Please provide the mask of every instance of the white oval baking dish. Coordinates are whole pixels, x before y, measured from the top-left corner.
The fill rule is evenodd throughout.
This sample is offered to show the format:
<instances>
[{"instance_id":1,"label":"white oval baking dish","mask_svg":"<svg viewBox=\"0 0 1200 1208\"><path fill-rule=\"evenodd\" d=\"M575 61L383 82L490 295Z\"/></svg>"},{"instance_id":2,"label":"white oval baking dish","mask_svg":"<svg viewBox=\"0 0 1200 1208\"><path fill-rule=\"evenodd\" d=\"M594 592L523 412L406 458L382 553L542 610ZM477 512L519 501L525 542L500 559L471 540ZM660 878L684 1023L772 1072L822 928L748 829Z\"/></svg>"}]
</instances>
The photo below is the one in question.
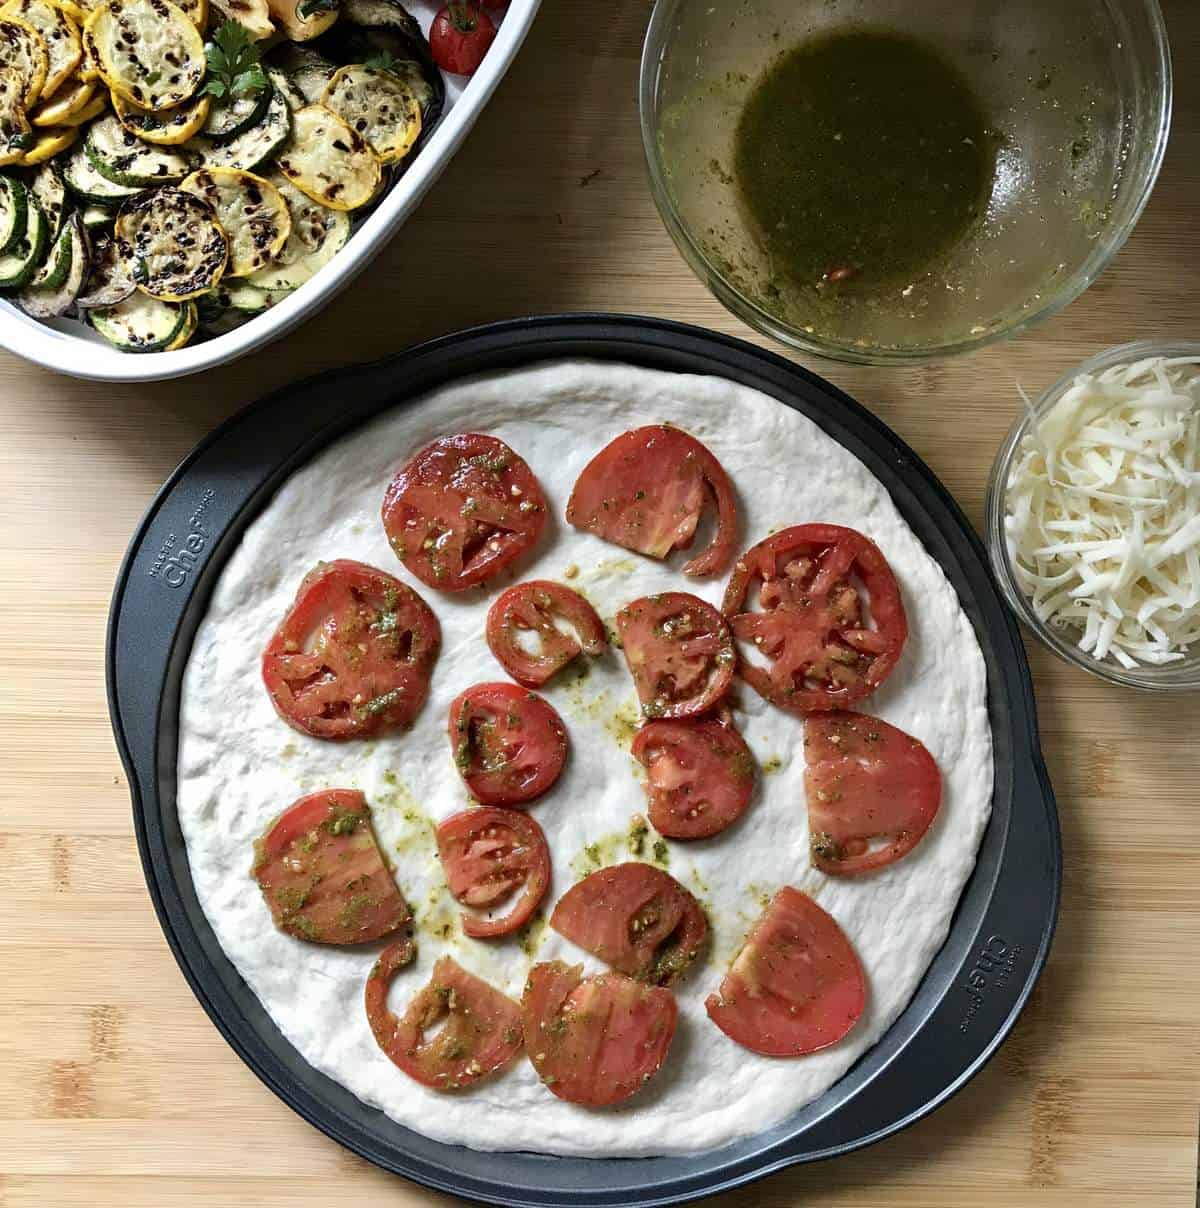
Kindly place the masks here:
<instances>
[{"instance_id":1,"label":"white oval baking dish","mask_svg":"<svg viewBox=\"0 0 1200 1208\"><path fill-rule=\"evenodd\" d=\"M28 317L9 301L0 300L0 347L51 370L73 377L114 382L141 382L181 377L233 361L284 335L322 307L355 278L378 253L415 208L454 155L507 70L525 38L541 0L513 0L504 13L495 41L477 72L461 88L455 84L460 77L447 77L446 107L440 122L410 167L332 261L313 278L275 306L231 332L175 351L129 354L112 347L88 327L72 319L43 322ZM419 0L410 6L426 33L437 5Z\"/></svg>"}]
</instances>

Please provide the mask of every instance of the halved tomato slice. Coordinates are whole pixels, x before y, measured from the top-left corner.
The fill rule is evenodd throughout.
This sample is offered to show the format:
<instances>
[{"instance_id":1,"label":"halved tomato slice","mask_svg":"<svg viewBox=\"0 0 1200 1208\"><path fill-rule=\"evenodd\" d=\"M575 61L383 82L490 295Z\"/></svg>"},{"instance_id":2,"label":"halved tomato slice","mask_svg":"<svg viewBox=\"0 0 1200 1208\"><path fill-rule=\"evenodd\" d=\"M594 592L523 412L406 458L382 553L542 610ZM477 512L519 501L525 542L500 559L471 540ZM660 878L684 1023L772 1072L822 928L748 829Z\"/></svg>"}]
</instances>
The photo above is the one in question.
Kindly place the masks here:
<instances>
[{"instance_id":1,"label":"halved tomato slice","mask_svg":"<svg viewBox=\"0 0 1200 1208\"><path fill-rule=\"evenodd\" d=\"M483 683L467 689L452 703L449 715L449 732L456 764L471 793L484 805L519 805L546 793L560 775L567 755L567 732L557 712L540 697L511 683Z\"/></svg>"},{"instance_id":2,"label":"halved tomato slice","mask_svg":"<svg viewBox=\"0 0 1200 1208\"><path fill-rule=\"evenodd\" d=\"M430 586L452 593L486 582L536 543L545 523L547 509L541 486L525 461L497 437L479 434L461 434L438 439L415 455L398 472L386 492L382 513L384 527L394 552L413 574Z\"/></svg>"},{"instance_id":3,"label":"halved tomato slice","mask_svg":"<svg viewBox=\"0 0 1200 1208\"><path fill-rule=\"evenodd\" d=\"M300 798L275 820L256 843L253 873L280 930L309 942L339 945L364 943L388 936L411 923L411 912L384 862L373 831L369 806L362 792L349 789L328 789Z\"/></svg>"},{"instance_id":4,"label":"halved tomato slice","mask_svg":"<svg viewBox=\"0 0 1200 1208\"><path fill-rule=\"evenodd\" d=\"M379 1047L404 1072L422 1084L438 1091L460 1090L509 1065L522 1048L522 1017L519 1005L447 956L436 961L430 982L413 998L403 1017L398 1019L387 1007L388 990L394 976L411 958L406 949L387 950L373 968L365 987L365 1006L369 1023ZM444 1019L444 1024L432 1037L426 1034Z\"/></svg>"},{"instance_id":5,"label":"halved tomato slice","mask_svg":"<svg viewBox=\"0 0 1200 1208\"><path fill-rule=\"evenodd\" d=\"M805 722L804 749L807 766L805 771L812 863L830 875L853 875L890 865L913 849L931 825L939 809L942 789L939 770L929 751L914 737L870 715L838 712L810 716Z\"/></svg>"},{"instance_id":6,"label":"halved tomato slice","mask_svg":"<svg viewBox=\"0 0 1200 1208\"><path fill-rule=\"evenodd\" d=\"M752 797L755 781L755 760L748 746L730 721L707 719L650 722L641 728L635 737L630 751L647 768L650 822L660 834L673 839L696 839L714 836L733 824L744 812Z\"/></svg>"},{"instance_id":7,"label":"halved tomato slice","mask_svg":"<svg viewBox=\"0 0 1200 1208\"><path fill-rule=\"evenodd\" d=\"M732 486L717 458L699 441L676 427L655 425L624 432L598 453L583 470L571 494L566 513L568 523L622 547L662 560L673 550L691 547L706 500L712 497L717 507L717 528L711 544L682 568L686 575L707 576L723 573L733 556L737 535L737 509Z\"/></svg>"},{"instance_id":8,"label":"halved tomato slice","mask_svg":"<svg viewBox=\"0 0 1200 1208\"><path fill-rule=\"evenodd\" d=\"M632 862L601 869L576 884L557 902L549 923L558 933L626 975L665 986L677 979L699 954L708 936L707 918L693 895L668 874L648 864Z\"/></svg>"},{"instance_id":9,"label":"halved tomato slice","mask_svg":"<svg viewBox=\"0 0 1200 1208\"><path fill-rule=\"evenodd\" d=\"M722 607L736 637L754 649L756 662L743 651L739 673L761 696L779 707L797 714L836 709L864 698L892 673L907 638L907 621L898 585L884 556L875 544L856 530L828 524L810 524L790 527L757 544L736 562ZM751 610L756 587L761 611Z\"/></svg>"},{"instance_id":10,"label":"halved tomato slice","mask_svg":"<svg viewBox=\"0 0 1200 1208\"><path fill-rule=\"evenodd\" d=\"M301 582L295 601L267 645L262 661L262 676L277 712L291 727L318 738L343 740L411 726L427 695L432 667L440 648L440 628L434 614L411 588L386 573L353 560L319 563Z\"/></svg>"},{"instance_id":11,"label":"halved tomato slice","mask_svg":"<svg viewBox=\"0 0 1200 1208\"><path fill-rule=\"evenodd\" d=\"M680 718L698 715L716 706L731 684L736 657L730 630L719 613L708 603L689 593L669 592L634 600L617 614L616 623L626 660L636 685L644 716L651 718Z\"/></svg>"},{"instance_id":12,"label":"halved tomato slice","mask_svg":"<svg viewBox=\"0 0 1200 1208\"><path fill-rule=\"evenodd\" d=\"M469 936L480 938L507 935L522 926L534 912L548 888L550 873L550 852L541 826L527 814L509 809L484 807L460 812L440 823L436 834L438 850L452 895L463 904L481 909L495 907L519 892L509 912L495 918L469 913L462 914L463 931Z\"/></svg>"},{"instance_id":13,"label":"halved tomato slice","mask_svg":"<svg viewBox=\"0 0 1200 1208\"><path fill-rule=\"evenodd\" d=\"M489 648L505 669L518 683L531 688L540 687L583 651L594 658L608 646L604 626L592 606L578 593L559 583L547 580L538 580L515 585L504 592L493 604L488 612L486 634ZM537 635L537 650L531 649L521 638L527 634ZM568 624L575 633L565 631L555 623L556 616Z\"/></svg>"},{"instance_id":14,"label":"halved tomato slice","mask_svg":"<svg viewBox=\"0 0 1200 1208\"><path fill-rule=\"evenodd\" d=\"M837 922L808 896L789 886L779 890L751 931L716 993L706 999L706 1010L715 1024L733 1040L752 1051L768 1056L793 1057L815 1052L837 1042L851 1030L866 1008L866 983L858 957Z\"/></svg>"},{"instance_id":15,"label":"halved tomato slice","mask_svg":"<svg viewBox=\"0 0 1200 1208\"><path fill-rule=\"evenodd\" d=\"M557 961L533 965L521 1000L527 1053L542 1082L559 1098L587 1106L606 1106L627 1099L644 1086L661 1068L675 1031L678 1010L672 992L660 987L650 987L613 972L583 979L582 968Z\"/></svg>"}]
</instances>

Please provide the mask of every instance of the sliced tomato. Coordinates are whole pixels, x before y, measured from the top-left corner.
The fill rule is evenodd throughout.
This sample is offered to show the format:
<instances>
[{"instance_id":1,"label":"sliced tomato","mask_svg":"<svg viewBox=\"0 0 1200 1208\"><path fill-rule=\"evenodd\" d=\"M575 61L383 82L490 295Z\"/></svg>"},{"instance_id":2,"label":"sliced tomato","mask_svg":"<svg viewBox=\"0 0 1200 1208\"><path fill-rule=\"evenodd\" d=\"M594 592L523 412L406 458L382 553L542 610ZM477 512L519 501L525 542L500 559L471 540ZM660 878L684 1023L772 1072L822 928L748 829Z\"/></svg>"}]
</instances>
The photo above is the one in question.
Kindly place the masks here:
<instances>
[{"instance_id":1,"label":"sliced tomato","mask_svg":"<svg viewBox=\"0 0 1200 1208\"><path fill-rule=\"evenodd\" d=\"M675 1031L678 1010L673 994L665 988L648 986L613 972L583 979L582 968L557 961L532 966L522 1000L526 1050L542 1082L559 1098L587 1106L606 1106L629 1098L654 1076L662 1066Z\"/></svg>"},{"instance_id":2,"label":"sliced tomato","mask_svg":"<svg viewBox=\"0 0 1200 1208\"><path fill-rule=\"evenodd\" d=\"M685 574L696 576L718 575L726 569L734 553L737 536L737 509L732 485L718 460L703 444L680 429L665 425L653 425L625 432L600 451L583 470L569 498L566 515L568 523L627 549L663 560L674 550L691 547L706 500L714 499L717 510L717 531L710 545L682 567Z\"/></svg>"},{"instance_id":3,"label":"sliced tomato","mask_svg":"<svg viewBox=\"0 0 1200 1208\"><path fill-rule=\"evenodd\" d=\"M808 896L789 886L779 890L751 931L716 993L706 999L706 1010L715 1024L733 1040L752 1051L769 1056L792 1057L811 1053L834 1044L849 1032L865 1010L866 983L858 957L837 922Z\"/></svg>"},{"instance_id":4,"label":"sliced tomato","mask_svg":"<svg viewBox=\"0 0 1200 1208\"><path fill-rule=\"evenodd\" d=\"M388 574L353 560L320 563L302 580L294 602L267 645L262 660L262 676L278 714L291 727L318 738L342 740L409 727L426 699L433 665L440 648L441 636L436 616L411 588Z\"/></svg>"},{"instance_id":5,"label":"sliced tomato","mask_svg":"<svg viewBox=\"0 0 1200 1208\"><path fill-rule=\"evenodd\" d=\"M617 614L616 623L626 661L633 676L644 715L650 718L679 718L695 716L713 708L726 693L731 683L736 657L732 636L720 614L710 604L688 593L669 592L634 600Z\"/></svg>"},{"instance_id":6,"label":"sliced tomato","mask_svg":"<svg viewBox=\"0 0 1200 1208\"><path fill-rule=\"evenodd\" d=\"M696 839L714 836L729 827L744 813L752 797L755 781L755 760L748 746L731 722L710 718L679 721L652 721L641 728L633 740L632 755L647 768L650 822L660 834L672 839Z\"/></svg>"},{"instance_id":7,"label":"sliced tomato","mask_svg":"<svg viewBox=\"0 0 1200 1208\"><path fill-rule=\"evenodd\" d=\"M365 1006L369 1023L379 1047L406 1074L426 1086L442 1092L463 1089L509 1065L522 1048L522 1013L518 1004L446 956L436 962L430 982L414 997L401 1019L388 1009L387 998L392 979L413 957L402 947L386 950L372 970L365 987ZM433 1035L426 1034L444 1019L444 1025Z\"/></svg>"},{"instance_id":8,"label":"sliced tomato","mask_svg":"<svg viewBox=\"0 0 1200 1208\"><path fill-rule=\"evenodd\" d=\"M546 521L547 507L540 485L526 462L502 441L490 435L462 434L438 439L412 457L396 475L386 492L382 513L384 527L393 550L410 571L429 586L448 592L461 591L487 581L535 545Z\"/></svg>"},{"instance_id":9,"label":"sliced tomato","mask_svg":"<svg viewBox=\"0 0 1200 1208\"><path fill-rule=\"evenodd\" d=\"M491 606L487 618L486 637L492 652L505 669L518 683L530 688L540 687L583 651L595 658L607 648L607 640L603 624L591 605L578 593L559 583L547 580L538 580L515 585L506 590ZM521 643L521 634L536 634L537 650L531 650ZM556 616L573 628L574 634L565 631L555 624Z\"/></svg>"},{"instance_id":10,"label":"sliced tomato","mask_svg":"<svg viewBox=\"0 0 1200 1208\"><path fill-rule=\"evenodd\" d=\"M472 794L484 805L519 805L546 793L560 775L567 755L567 732L557 712L541 697L510 683L483 683L467 689L451 704L448 727L456 764Z\"/></svg>"},{"instance_id":11,"label":"sliced tomato","mask_svg":"<svg viewBox=\"0 0 1200 1208\"><path fill-rule=\"evenodd\" d=\"M369 806L362 792L349 789L328 789L300 798L273 822L256 844L253 871L277 925L282 931L310 942L337 945L365 943L391 935L411 922L410 910L386 866L373 831Z\"/></svg>"},{"instance_id":12,"label":"sliced tomato","mask_svg":"<svg viewBox=\"0 0 1200 1208\"><path fill-rule=\"evenodd\" d=\"M798 714L835 709L858 701L882 684L896 666L907 636L907 623L901 595L891 568L876 545L856 530L828 524L808 524L788 528L757 544L736 562L722 607L737 639L753 646L757 658L768 660L766 665L741 657L739 673L763 697L779 707ZM751 610L756 589L761 610Z\"/></svg>"},{"instance_id":13,"label":"sliced tomato","mask_svg":"<svg viewBox=\"0 0 1200 1208\"><path fill-rule=\"evenodd\" d=\"M626 975L655 984L667 985L677 979L698 956L708 937L707 918L693 895L668 874L648 864L633 862L600 869L576 884L557 902L549 924L566 938Z\"/></svg>"},{"instance_id":14,"label":"sliced tomato","mask_svg":"<svg viewBox=\"0 0 1200 1208\"><path fill-rule=\"evenodd\" d=\"M804 749L807 766L804 772L813 866L830 875L854 875L890 865L913 849L931 825L941 804L941 773L930 753L918 740L903 731L869 715L841 711L810 716L805 722Z\"/></svg>"},{"instance_id":15,"label":"sliced tomato","mask_svg":"<svg viewBox=\"0 0 1200 1208\"><path fill-rule=\"evenodd\" d=\"M487 910L518 894L509 912L494 918L464 912L462 917L463 931L469 936L480 938L508 935L529 920L547 890L550 876L550 853L542 828L532 817L514 810L490 807L462 811L443 821L437 828L437 846L451 893L462 904Z\"/></svg>"}]
</instances>

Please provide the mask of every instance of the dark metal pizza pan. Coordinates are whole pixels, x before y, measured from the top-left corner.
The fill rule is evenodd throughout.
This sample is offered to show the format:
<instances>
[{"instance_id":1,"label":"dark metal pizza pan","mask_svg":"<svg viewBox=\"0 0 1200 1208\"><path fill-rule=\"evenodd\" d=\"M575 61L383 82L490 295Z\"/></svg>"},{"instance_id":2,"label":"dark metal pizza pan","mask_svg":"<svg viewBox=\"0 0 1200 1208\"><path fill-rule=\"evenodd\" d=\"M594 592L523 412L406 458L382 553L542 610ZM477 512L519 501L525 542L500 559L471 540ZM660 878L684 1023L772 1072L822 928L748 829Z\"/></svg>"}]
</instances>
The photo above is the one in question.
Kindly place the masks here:
<instances>
[{"instance_id":1,"label":"dark metal pizza pan","mask_svg":"<svg viewBox=\"0 0 1200 1208\"><path fill-rule=\"evenodd\" d=\"M1019 633L993 582L984 549L948 492L919 458L880 421L829 383L785 360L739 341L683 325L634 317L581 315L512 321L444 337L375 364L331 372L277 392L239 413L208 436L170 476L137 530L115 586L107 642L108 691L112 723L130 783L138 841L146 880L167 939L194 993L236 1052L279 1097L329 1136L378 1165L431 1188L498 1205L667 1205L734 1187L791 1164L844 1153L892 1134L938 1107L980 1069L1010 1030L1045 962L1056 918L1062 867L1057 814L1039 746L1031 681ZM287 1043L223 953L196 899L176 814L175 777L180 682L192 639L216 579L243 531L290 473L336 438L388 407L400 406L454 379L560 357L611 359L658 369L723 376L760 391L805 414L862 460L887 487L901 512L954 585L977 634L988 668L988 702L995 743L995 787L991 820L945 943L897 1023L828 1092L777 1127L734 1145L692 1156L633 1159L550 1158L529 1153L484 1153L432 1141L396 1124L311 1067Z\"/></svg>"}]
</instances>

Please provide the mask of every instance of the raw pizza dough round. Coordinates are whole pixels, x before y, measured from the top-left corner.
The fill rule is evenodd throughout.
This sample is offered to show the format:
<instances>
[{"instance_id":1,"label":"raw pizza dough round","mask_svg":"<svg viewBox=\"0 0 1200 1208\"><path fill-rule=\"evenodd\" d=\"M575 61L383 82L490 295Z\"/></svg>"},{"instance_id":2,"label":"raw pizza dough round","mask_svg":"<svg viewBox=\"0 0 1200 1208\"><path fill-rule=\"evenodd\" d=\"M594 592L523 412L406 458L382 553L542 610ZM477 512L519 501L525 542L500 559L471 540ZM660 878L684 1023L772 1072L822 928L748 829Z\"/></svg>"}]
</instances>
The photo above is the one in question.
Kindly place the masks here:
<instances>
[{"instance_id":1,"label":"raw pizza dough round","mask_svg":"<svg viewBox=\"0 0 1200 1208\"><path fill-rule=\"evenodd\" d=\"M181 706L178 809L198 897L223 948L281 1030L308 1062L399 1122L435 1139L479 1148L602 1156L688 1153L719 1146L779 1123L834 1083L899 1015L943 940L990 812L992 761L982 654L952 587L865 466L807 419L764 395L721 379L662 373L613 364L565 361L456 384L411 407L390 411L332 447L292 477L248 530L220 578L187 666ZM462 1094L436 1094L404 1076L375 1045L362 1008L363 985L376 952L306 945L277 931L250 871L252 841L280 810L302 794L326 787L360 787L373 808L378 836L418 917L419 960L392 986L392 1006L402 1010L444 952L517 999L532 961L564 957L598 971L600 964L542 925L500 942L464 938L436 856L432 827L468 803L445 733L448 703L471 682L506 678L483 640L487 606L501 587L519 578L560 578L585 593L607 623L630 598L668 589L689 590L719 604L724 581L686 581L678 571L687 554L657 564L569 528L562 519L570 489L591 455L623 430L662 420L679 425L703 441L724 465L740 497L742 549L790 523L825 521L857 527L880 545L901 584L910 620L909 641L895 674L863 707L920 738L945 776L944 803L935 824L912 855L875 875L838 881L811 869L808 858L800 723L740 686L735 716L763 771L755 799L740 823L712 840L657 845L650 831L639 858L659 862L701 899L714 932L709 958L678 985L679 1027L663 1072L642 1092L616 1109L590 1110L558 1100L541 1086L527 1060ZM276 716L259 676L260 652L314 562L337 558L361 559L410 581L440 617L444 641L427 704L411 732L363 742L325 743L294 732ZM416 582L396 563L379 520L384 489L401 462L431 439L459 431L492 432L518 451L541 479L552 517L536 553L487 590L446 597ZM822 1053L790 1061L760 1057L737 1046L708 1021L703 1005L769 894L786 882L810 894L842 924L870 979L868 1010L846 1039ZM641 770L628 753L637 713L633 685L619 653L612 651L580 678L569 670L543 690L569 728L573 752L558 784L531 808L552 846L553 880L544 907L596 866L636 858L634 816L645 812Z\"/></svg>"}]
</instances>

